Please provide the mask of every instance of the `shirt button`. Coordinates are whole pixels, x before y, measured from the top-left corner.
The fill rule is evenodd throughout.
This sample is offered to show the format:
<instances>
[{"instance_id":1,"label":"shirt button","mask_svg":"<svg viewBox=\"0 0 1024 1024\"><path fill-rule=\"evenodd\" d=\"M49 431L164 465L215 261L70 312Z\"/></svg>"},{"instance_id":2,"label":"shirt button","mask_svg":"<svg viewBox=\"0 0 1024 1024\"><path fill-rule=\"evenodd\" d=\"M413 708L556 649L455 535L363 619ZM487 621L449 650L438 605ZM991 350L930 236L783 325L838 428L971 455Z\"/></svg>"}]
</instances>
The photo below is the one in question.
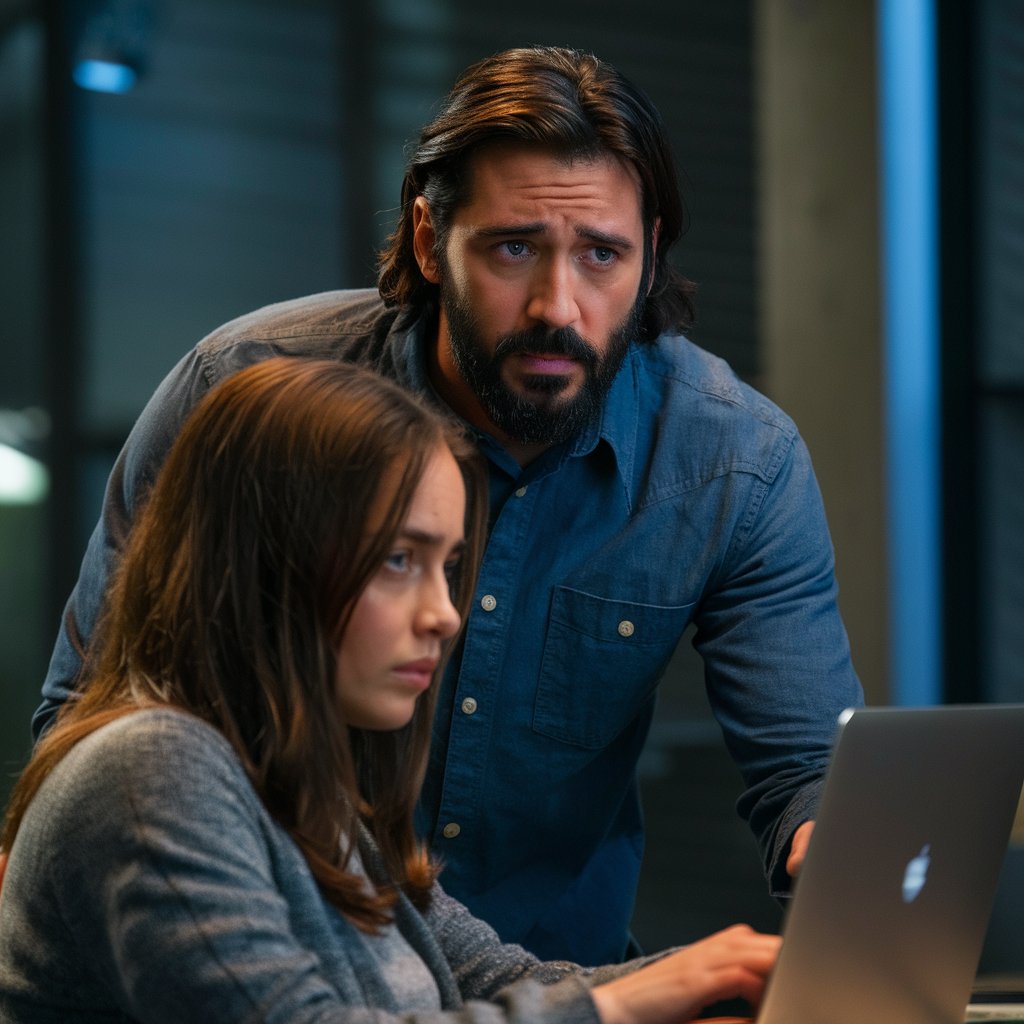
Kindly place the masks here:
<instances>
[{"instance_id":1,"label":"shirt button","mask_svg":"<svg viewBox=\"0 0 1024 1024\"><path fill-rule=\"evenodd\" d=\"M527 486L523 486L516 489L514 493L516 497L523 497L527 492L528 488Z\"/></svg>"},{"instance_id":2,"label":"shirt button","mask_svg":"<svg viewBox=\"0 0 1024 1024\"><path fill-rule=\"evenodd\" d=\"M480 604L484 611L491 612L497 607L497 601L495 597L489 594L482 597Z\"/></svg>"},{"instance_id":3,"label":"shirt button","mask_svg":"<svg viewBox=\"0 0 1024 1024\"><path fill-rule=\"evenodd\" d=\"M452 822L444 825L442 832L445 838L451 839L455 838L460 834L461 828L459 824Z\"/></svg>"},{"instance_id":4,"label":"shirt button","mask_svg":"<svg viewBox=\"0 0 1024 1024\"><path fill-rule=\"evenodd\" d=\"M618 625L617 630L620 636L627 638L633 635L635 630L634 624L628 620L622 620Z\"/></svg>"},{"instance_id":5,"label":"shirt button","mask_svg":"<svg viewBox=\"0 0 1024 1024\"><path fill-rule=\"evenodd\" d=\"M471 697L466 697L461 703L461 709L466 715L470 715L474 714L478 707L477 700Z\"/></svg>"}]
</instances>

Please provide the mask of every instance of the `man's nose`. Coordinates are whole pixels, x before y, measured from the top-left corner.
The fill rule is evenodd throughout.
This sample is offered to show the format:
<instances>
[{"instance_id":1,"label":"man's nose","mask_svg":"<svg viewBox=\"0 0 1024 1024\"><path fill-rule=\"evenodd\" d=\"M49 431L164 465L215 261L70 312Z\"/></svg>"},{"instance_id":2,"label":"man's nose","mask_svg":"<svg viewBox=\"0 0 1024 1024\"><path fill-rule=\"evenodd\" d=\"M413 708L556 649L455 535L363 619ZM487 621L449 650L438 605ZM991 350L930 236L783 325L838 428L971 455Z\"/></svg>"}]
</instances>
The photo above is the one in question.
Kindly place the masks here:
<instances>
[{"instance_id":1,"label":"man's nose","mask_svg":"<svg viewBox=\"0 0 1024 1024\"><path fill-rule=\"evenodd\" d=\"M574 289L574 275L572 269L559 260L550 260L538 267L531 281L531 291L526 311L528 316L556 330L569 326L578 320L580 313Z\"/></svg>"}]
</instances>

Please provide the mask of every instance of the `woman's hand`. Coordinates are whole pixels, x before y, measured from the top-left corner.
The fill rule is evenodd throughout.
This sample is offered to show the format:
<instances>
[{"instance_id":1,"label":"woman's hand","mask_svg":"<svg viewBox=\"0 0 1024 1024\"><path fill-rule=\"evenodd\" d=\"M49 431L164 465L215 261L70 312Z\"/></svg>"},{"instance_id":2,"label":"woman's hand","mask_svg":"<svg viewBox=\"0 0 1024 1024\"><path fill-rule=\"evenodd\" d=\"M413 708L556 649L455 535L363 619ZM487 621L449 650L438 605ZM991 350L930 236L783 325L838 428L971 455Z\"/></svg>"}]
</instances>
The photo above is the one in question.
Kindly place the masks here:
<instances>
[{"instance_id":1,"label":"woman's hand","mask_svg":"<svg viewBox=\"0 0 1024 1024\"><path fill-rule=\"evenodd\" d=\"M743 998L756 1007L762 995L766 978L776 960L781 941L778 936L760 934L745 925L736 925L686 947L635 972L594 988L592 995L603 1024L673 1024L694 1019L705 1006L723 999Z\"/></svg>"}]
</instances>

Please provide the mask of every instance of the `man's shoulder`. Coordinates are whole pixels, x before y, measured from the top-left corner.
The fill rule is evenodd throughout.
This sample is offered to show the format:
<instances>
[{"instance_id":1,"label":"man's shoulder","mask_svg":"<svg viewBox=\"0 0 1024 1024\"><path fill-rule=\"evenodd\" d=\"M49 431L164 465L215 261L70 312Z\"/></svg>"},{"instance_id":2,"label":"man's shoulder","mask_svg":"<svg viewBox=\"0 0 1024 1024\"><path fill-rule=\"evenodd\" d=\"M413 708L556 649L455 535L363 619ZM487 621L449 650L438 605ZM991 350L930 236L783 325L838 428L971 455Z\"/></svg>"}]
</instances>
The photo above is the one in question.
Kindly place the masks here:
<instances>
[{"instance_id":1,"label":"man's shoulder","mask_svg":"<svg viewBox=\"0 0 1024 1024\"><path fill-rule=\"evenodd\" d=\"M797 432L794 422L780 407L749 383L741 379L727 362L682 336L665 334L651 343L637 348L638 375L642 390L663 407L665 414L696 418L706 422L730 422L734 425L746 425L750 431L793 439Z\"/></svg>"},{"instance_id":2,"label":"man's shoulder","mask_svg":"<svg viewBox=\"0 0 1024 1024\"><path fill-rule=\"evenodd\" d=\"M751 474L771 484L796 445L799 433L791 418L763 394L737 376L728 363L679 335L663 335L651 343L636 347L633 360L637 408L636 441L646 454L651 481L661 491L671 487L694 486L725 474Z\"/></svg>"},{"instance_id":3,"label":"man's shoulder","mask_svg":"<svg viewBox=\"0 0 1024 1024\"><path fill-rule=\"evenodd\" d=\"M357 358L366 346L375 343L382 346L392 325L399 314L399 309L386 307L375 289L360 289L323 292L268 305L233 319L214 330L199 343L197 350L203 359L221 359L237 348L262 347L277 354L317 357Z\"/></svg>"}]
</instances>

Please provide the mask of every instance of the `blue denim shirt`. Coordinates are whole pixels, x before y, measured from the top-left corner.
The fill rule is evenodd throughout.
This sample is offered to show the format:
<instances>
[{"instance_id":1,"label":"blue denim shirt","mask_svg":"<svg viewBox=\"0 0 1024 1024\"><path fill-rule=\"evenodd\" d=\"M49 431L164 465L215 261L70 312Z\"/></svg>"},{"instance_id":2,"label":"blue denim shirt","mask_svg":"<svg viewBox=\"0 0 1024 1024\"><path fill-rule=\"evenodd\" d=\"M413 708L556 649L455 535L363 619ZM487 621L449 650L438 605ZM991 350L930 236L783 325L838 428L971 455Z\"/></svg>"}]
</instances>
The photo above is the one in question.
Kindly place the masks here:
<instances>
[{"instance_id":1,"label":"blue denim shirt","mask_svg":"<svg viewBox=\"0 0 1024 1024\"><path fill-rule=\"evenodd\" d=\"M863 702L837 606L831 542L809 456L792 422L773 404L737 379L725 364L677 335L631 348L598 417L578 437L521 469L493 439L479 435L491 474L491 532L462 649L443 678L430 765L419 811L419 825L445 863L445 888L500 932L541 956L592 964L618 960L625 951L644 841L635 767L650 725L657 685L684 630L692 623L713 710L747 787L738 804L758 840L773 891L786 889L785 854L793 829L812 813L841 709ZM34 725L40 730L65 696L79 666L73 636L87 636L139 492L148 485L189 409L208 388L242 366L275 354L355 359L429 395L425 356L434 324L384 308L373 292L333 292L265 308L218 329L182 359L145 408L112 472L103 510L65 616Z\"/></svg>"}]
</instances>

